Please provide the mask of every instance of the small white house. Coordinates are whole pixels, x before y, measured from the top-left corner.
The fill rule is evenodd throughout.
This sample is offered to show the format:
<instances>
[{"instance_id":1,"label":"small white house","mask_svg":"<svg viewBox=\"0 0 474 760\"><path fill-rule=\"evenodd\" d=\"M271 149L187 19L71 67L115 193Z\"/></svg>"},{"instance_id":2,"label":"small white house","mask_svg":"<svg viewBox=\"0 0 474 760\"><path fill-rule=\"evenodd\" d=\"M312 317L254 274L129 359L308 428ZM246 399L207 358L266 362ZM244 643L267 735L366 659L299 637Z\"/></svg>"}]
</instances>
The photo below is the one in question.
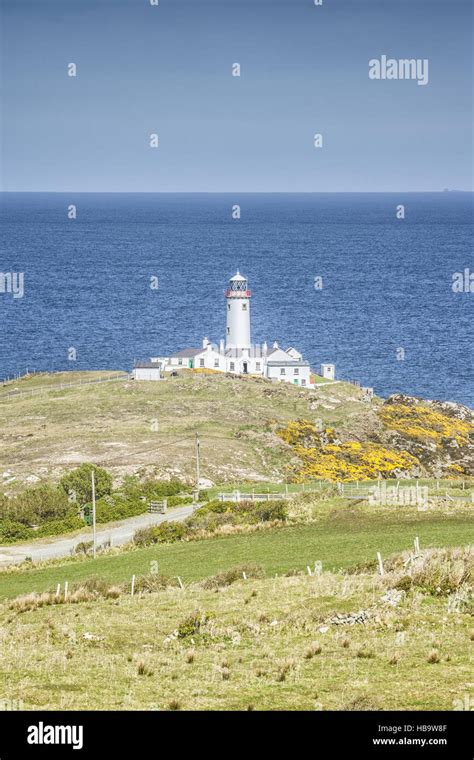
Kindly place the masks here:
<instances>
[{"instance_id":1,"label":"small white house","mask_svg":"<svg viewBox=\"0 0 474 760\"><path fill-rule=\"evenodd\" d=\"M320 373L322 377L328 380L335 380L335 365L331 363L322 363Z\"/></svg>"},{"instance_id":2,"label":"small white house","mask_svg":"<svg viewBox=\"0 0 474 760\"><path fill-rule=\"evenodd\" d=\"M291 353L295 349L290 349L286 351L277 347L268 353L266 364L266 376L273 381L283 381L298 385L309 387L312 385L311 380L311 372L309 363L303 360L300 354L298 359Z\"/></svg>"},{"instance_id":3,"label":"small white house","mask_svg":"<svg viewBox=\"0 0 474 760\"><path fill-rule=\"evenodd\" d=\"M136 362L134 368L134 376L133 374L135 380L158 380L162 379L160 363L156 362Z\"/></svg>"}]
</instances>

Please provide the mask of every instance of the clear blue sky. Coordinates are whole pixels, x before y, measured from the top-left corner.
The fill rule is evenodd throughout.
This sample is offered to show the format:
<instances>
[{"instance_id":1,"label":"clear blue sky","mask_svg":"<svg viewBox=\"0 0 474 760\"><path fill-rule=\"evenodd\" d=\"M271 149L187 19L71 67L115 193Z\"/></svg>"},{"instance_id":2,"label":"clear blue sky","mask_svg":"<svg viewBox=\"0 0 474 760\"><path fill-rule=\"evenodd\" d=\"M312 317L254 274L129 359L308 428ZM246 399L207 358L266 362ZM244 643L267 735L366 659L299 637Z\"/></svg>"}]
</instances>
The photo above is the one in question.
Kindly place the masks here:
<instances>
[{"instance_id":1,"label":"clear blue sky","mask_svg":"<svg viewBox=\"0 0 474 760\"><path fill-rule=\"evenodd\" d=\"M145 0L2 0L3 74L2 190L19 191L364 191L472 189L472 10L470 0L324 0L323 7L315 7L312 0L163 0L154 8ZM367 62L384 54L394 58L428 58L430 81L424 88L413 81L370 81ZM161 145L156 151L148 148L148 135L157 131ZM324 149L316 150L311 139L316 131L324 134ZM67 77L67 63L77 63L78 77ZM231 77L231 64L241 63L242 77Z\"/></svg>"}]
</instances>

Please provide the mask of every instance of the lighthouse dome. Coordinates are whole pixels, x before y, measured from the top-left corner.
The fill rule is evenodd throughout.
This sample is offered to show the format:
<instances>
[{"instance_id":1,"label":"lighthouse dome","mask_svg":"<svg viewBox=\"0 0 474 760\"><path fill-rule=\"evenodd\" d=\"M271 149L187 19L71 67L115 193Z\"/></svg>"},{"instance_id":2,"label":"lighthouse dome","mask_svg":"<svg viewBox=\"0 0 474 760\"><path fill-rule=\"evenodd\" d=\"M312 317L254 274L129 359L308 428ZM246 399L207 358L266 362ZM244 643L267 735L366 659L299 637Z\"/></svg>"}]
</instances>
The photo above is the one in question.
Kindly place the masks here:
<instances>
[{"instance_id":1,"label":"lighthouse dome","mask_svg":"<svg viewBox=\"0 0 474 760\"><path fill-rule=\"evenodd\" d=\"M231 282L242 282L246 281L246 278L241 275L239 271L237 271L237 273L231 278L230 279Z\"/></svg>"}]
</instances>

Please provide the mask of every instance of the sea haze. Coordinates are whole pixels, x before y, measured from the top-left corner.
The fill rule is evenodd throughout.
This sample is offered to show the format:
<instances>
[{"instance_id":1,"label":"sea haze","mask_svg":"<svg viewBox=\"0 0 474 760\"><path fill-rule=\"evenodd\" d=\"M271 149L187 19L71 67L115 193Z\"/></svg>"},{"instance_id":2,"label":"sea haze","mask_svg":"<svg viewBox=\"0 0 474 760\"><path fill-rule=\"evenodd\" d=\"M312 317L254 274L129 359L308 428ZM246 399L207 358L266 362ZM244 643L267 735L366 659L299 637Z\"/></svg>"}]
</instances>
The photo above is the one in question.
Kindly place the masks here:
<instances>
[{"instance_id":1,"label":"sea haze","mask_svg":"<svg viewBox=\"0 0 474 760\"><path fill-rule=\"evenodd\" d=\"M107 369L131 370L134 360L169 354L180 348L200 345L204 335L217 342L225 333L224 291L229 277L238 269L248 277L251 290L252 339L296 346L317 370L321 362L335 362L338 377L359 381L384 397L395 391L474 405L473 350L473 293L453 293L453 273L474 270L472 251L472 194L447 192L443 193L345 194L147 194L4 193L0 196L1 238L0 272L24 272L24 297L15 299L10 293L0 293L0 378L33 369L45 371ZM405 204L406 219L396 219L396 206ZM241 220L231 219L234 204L241 205ZM75 203L78 219L68 220L67 209ZM67 360L70 346L77 350L77 361ZM314 289L315 277L323 277L323 290ZM159 277L158 290L150 288L151 277ZM405 360L396 359L399 348L405 349Z\"/></svg>"}]
</instances>

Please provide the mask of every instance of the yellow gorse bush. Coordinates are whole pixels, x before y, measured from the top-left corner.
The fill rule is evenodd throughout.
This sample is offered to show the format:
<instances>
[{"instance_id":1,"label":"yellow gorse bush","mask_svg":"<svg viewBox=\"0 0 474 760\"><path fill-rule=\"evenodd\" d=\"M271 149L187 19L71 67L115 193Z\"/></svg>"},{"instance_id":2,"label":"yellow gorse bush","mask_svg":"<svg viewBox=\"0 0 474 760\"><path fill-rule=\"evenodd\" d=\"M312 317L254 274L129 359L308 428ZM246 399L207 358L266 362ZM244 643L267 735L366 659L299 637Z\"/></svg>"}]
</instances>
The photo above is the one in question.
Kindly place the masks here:
<instances>
[{"instance_id":1,"label":"yellow gorse bush","mask_svg":"<svg viewBox=\"0 0 474 760\"><path fill-rule=\"evenodd\" d=\"M296 471L295 480L301 481L307 478L318 478L336 481L351 481L381 477L391 477L397 471L408 471L419 465L419 460L406 451L393 451L375 443L353 441L343 442L335 442L334 432L330 427L321 431L312 423L306 420L290 421L286 427L278 431L279 436L294 448L295 453L301 461L301 467Z\"/></svg>"},{"instance_id":2,"label":"yellow gorse bush","mask_svg":"<svg viewBox=\"0 0 474 760\"><path fill-rule=\"evenodd\" d=\"M400 404L388 404L383 406L379 413L381 419L386 427L400 432L405 436L421 440L430 440L440 445L445 438L455 439L460 446L467 445L469 433L474 432L474 426L468 422L445 415L423 404L410 405Z\"/></svg>"}]
</instances>

